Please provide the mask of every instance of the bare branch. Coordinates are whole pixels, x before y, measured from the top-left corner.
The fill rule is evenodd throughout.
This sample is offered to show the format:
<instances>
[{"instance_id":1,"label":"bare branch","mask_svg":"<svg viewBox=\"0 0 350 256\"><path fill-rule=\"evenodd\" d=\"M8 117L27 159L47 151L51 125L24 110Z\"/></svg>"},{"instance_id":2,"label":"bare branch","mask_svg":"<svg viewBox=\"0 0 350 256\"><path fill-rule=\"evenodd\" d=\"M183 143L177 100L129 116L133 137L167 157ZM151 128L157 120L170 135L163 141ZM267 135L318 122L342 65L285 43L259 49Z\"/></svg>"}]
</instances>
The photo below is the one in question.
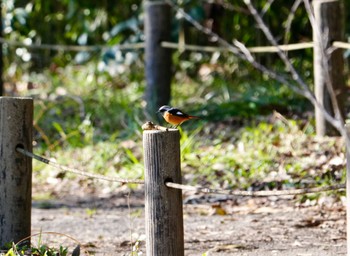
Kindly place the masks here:
<instances>
[{"instance_id":1,"label":"bare branch","mask_svg":"<svg viewBox=\"0 0 350 256\"><path fill-rule=\"evenodd\" d=\"M272 4L274 1L275 0L268 0L262 9L261 13L260 14L261 17L263 17L270 8Z\"/></svg>"},{"instance_id":2,"label":"bare branch","mask_svg":"<svg viewBox=\"0 0 350 256\"><path fill-rule=\"evenodd\" d=\"M195 20L188 14L182 9L177 6L170 0L165 0L170 6L179 13L189 22L200 31L209 36L216 39L219 44L227 48L231 52L241 59L247 61L252 64L255 68L259 70L263 73L283 84L289 87L290 89L299 94L304 95L304 92L292 83L289 79L273 70L270 69L260 63L256 61L248 49L244 45L244 44L236 40L234 46L213 32L209 29L205 27Z\"/></svg>"},{"instance_id":3,"label":"bare branch","mask_svg":"<svg viewBox=\"0 0 350 256\"><path fill-rule=\"evenodd\" d=\"M334 117L324 108L320 102L318 102L313 93L297 71L296 70L291 62L285 53L280 48L277 53L291 74L293 78L302 89L303 91L303 96L310 100L315 107L321 109L327 121L331 123L341 134L344 134L344 129L342 120L337 117L339 116ZM247 6L251 13L269 41L272 45L279 48L278 44L275 38L269 29L266 24L259 15L255 7L252 5L250 0L244 0L244 2ZM306 0L303 2L307 2ZM339 112L339 107L338 110Z\"/></svg>"},{"instance_id":4,"label":"bare branch","mask_svg":"<svg viewBox=\"0 0 350 256\"><path fill-rule=\"evenodd\" d=\"M292 22L295 16L296 11L300 5L302 1L303 0L296 0L293 5L291 9L291 11L286 20L285 25L285 29L284 44L287 44L289 39L288 38L288 34L290 33Z\"/></svg>"},{"instance_id":5,"label":"bare branch","mask_svg":"<svg viewBox=\"0 0 350 256\"><path fill-rule=\"evenodd\" d=\"M256 61L254 57L246 46L240 41L235 39L232 45L218 35L195 20L182 9L177 6L170 0L164 0L179 13L189 22L200 31L209 36L216 39L219 44L227 48L231 52L241 59L249 62L257 69L266 74L273 79L287 86L295 92L305 97L316 107L322 110L327 121L333 125L342 135L346 136L346 132L343 126L343 122L337 118L335 118L329 113L326 110L321 103L317 101L314 94L298 72L296 70L288 57L278 44L275 38L253 5L252 5L250 0L244 0L244 2L253 16L259 26L271 44L279 50L276 52L285 65L295 83L294 83L288 78Z\"/></svg>"}]
</instances>

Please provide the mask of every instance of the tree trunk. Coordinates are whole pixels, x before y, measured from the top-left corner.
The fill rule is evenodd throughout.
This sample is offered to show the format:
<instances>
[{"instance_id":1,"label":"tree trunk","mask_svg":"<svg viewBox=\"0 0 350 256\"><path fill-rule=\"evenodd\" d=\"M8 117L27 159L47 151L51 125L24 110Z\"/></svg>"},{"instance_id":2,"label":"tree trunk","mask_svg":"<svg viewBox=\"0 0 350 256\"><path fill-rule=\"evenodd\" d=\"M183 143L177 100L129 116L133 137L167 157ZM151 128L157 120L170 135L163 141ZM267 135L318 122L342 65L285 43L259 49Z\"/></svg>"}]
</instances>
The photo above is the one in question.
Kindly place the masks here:
<instances>
[{"instance_id":1,"label":"tree trunk","mask_svg":"<svg viewBox=\"0 0 350 256\"><path fill-rule=\"evenodd\" d=\"M153 114L159 107L168 103L170 99L171 90L170 86L171 82L171 50L167 48L163 48L160 43L163 41L170 41L170 26L171 22L170 9L169 5L162 1L146 1L145 8L145 41L146 39L145 54L146 80L147 84L145 96L148 111Z\"/></svg>"},{"instance_id":2,"label":"tree trunk","mask_svg":"<svg viewBox=\"0 0 350 256\"><path fill-rule=\"evenodd\" d=\"M326 111L344 120L344 96L345 88L343 51L340 49L331 49L333 41L342 41L344 33L343 28L342 10L340 1L336 0L314 0L313 5L316 25L313 32L314 50L314 72L315 94L316 98L321 105L323 105ZM316 134L322 136L335 134L334 129L331 128L330 124L326 123L322 110L316 107L315 111L316 125Z\"/></svg>"}]
</instances>

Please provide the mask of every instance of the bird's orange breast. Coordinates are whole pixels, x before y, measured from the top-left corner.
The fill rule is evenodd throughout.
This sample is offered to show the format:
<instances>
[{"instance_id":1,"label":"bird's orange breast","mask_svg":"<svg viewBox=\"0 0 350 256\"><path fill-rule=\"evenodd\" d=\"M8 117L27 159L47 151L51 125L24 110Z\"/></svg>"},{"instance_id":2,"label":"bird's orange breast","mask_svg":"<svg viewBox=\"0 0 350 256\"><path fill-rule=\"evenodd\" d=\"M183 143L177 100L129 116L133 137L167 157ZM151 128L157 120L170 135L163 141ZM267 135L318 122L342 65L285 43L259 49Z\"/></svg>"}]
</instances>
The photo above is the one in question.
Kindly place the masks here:
<instances>
[{"instance_id":1,"label":"bird's orange breast","mask_svg":"<svg viewBox=\"0 0 350 256\"><path fill-rule=\"evenodd\" d=\"M169 123L173 125L178 125L184 122L185 121L190 119L190 117L186 117L173 115L168 112L165 112L163 116L165 120Z\"/></svg>"}]
</instances>

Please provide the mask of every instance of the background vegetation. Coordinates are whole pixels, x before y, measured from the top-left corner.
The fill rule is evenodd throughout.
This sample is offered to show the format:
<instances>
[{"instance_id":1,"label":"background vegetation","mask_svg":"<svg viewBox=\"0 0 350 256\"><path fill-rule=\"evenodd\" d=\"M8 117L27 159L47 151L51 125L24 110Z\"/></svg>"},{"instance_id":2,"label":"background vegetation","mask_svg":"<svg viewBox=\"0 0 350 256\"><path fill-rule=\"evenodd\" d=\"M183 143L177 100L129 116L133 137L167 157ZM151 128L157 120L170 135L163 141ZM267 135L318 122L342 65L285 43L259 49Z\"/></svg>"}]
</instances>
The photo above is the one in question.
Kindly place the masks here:
<instances>
[{"instance_id":1,"label":"background vegetation","mask_svg":"<svg viewBox=\"0 0 350 256\"><path fill-rule=\"evenodd\" d=\"M141 125L147 120L144 110L143 92L145 88L143 50L122 50L117 45L144 42L142 1L134 0L110 1L80 1L72 0L50 1L39 0L25 1L6 0L2 2L4 23L3 33L6 39L30 45L42 44L96 46L96 48L82 51L65 49L56 50L22 47L4 44L6 94L32 96L35 100L35 152L56 158L60 163L81 169L126 178L142 178L142 136ZM310 103L284 86L262 75L230 53L177 52L173 53L174 73L172 99L171 104L204 118L183 125L181 143L185 183L199 184L230 188L257 189L309 186L342 181L344 177L344 151L339 138L315 138L314 133L313 109ZM223 1L214 7L206 2L193 0L178 2L193 18L205 24L216 21L213 29L228 41L237 38L248 46L266 45L267 42L241 2ZM302 4L297 10L289 28L287 22L294 1L276 1L267 9L267 1L254 1L280 43L294 43L312 40L312 33L308 18ZM184 34L186 43L200 45L216 45L213 41L202 34L174 13L172 28L173 42L179 41ZM313 78L312 63L312 49L290 52L289 57L311 87ZM40 184L48 184L48 178L66 180L67 175L59 175L50 168L35 162L35 180ZM283 67L274 54L259 54L260 61L282 71ZM350 15L345 16L346 23L350 23ZM155 114L152 119L162 122ZM348 25L345 34L350 34Z\"/></svg>"}]
</instances>

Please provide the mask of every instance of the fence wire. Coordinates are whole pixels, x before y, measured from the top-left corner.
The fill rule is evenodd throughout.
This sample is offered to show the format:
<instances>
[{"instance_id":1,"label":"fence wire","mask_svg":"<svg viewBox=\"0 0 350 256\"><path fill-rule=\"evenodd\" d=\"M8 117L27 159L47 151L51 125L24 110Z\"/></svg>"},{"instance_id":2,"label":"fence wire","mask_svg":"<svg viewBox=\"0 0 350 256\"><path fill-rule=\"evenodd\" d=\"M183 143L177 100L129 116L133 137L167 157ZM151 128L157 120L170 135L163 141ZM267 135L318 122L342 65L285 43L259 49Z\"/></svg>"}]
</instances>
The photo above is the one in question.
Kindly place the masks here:
<instances>
[{"instance_id":1,"label":"fence wire","mask_svg":"<svg viewBox=\"0 0 350 256\"><path fill-rule=\"evenodd\" d=\"M87 52L104 51L112 48L116 48L122 51L127 51L141 49L145 49L145 43L142 42L138 43L110 45L70 45L48 44L29 44L21 42L6 39L0 37L0 43L5 44L11 46L32 49L59 51L74 52L79 52L83 51ZM273 46L264 46L246 47L252 53L275 53L281 50L284 51L290 51L301 50L315 47L314 46L314 42L304 42L300 43L288 44L283 45ZM183 44L171 42L163 41L160 45L165 48L176 49L180 51L186 50L187 51L216 52L230 52L228 47L203 46L197 45ZM350 43L346 42L336 41L332 43L332 47L342 49L350 49Z\"/></svg>"},{"instance_id":2,"label":"fence wire","mask_svg":"<svg viewBox=\"0 0 350 256\"><path fill-rule=\"evenodd\" d=\"M126 179L115 177L110 177L91 173L87 172L61 165L48 159L38 155L32 153L22 148L18 147L15 149L20 153L26 156L34 159L54 167L59 169L63 171L72 173L88 177L107 181L115 182L119 182L124 184L129 183L140 184L144 184L144 181L140 179Z\"/></svg>"},{"instance_id":3,"label":"fence wire","mask_svg":"<svg viewBox=\"0 0 350 256\"><path fill-rule=\"evenodd\" d=\"M304 43L289 44L283 45L279 45L278 47L272 46L265 46L247 47L248 50L252 53L274 53L280 51L280 50L285 51L292 51L306 49L315 47L313 42L306 42ZM161 44L162 47L167 48L182 50L192 51L213 52L230 52L229 48L225 47L202 46L176 43L169 42L163 41ZM349 47L350 49L350 45L349 43Z\"/></svg>"},{"instance_id":4,"label":"fence wire","mask_svg":"<svg viewBox=\"0 0 350 256\"><path fill-rule=\"evenodd\" d=\"M327 186L311 188L294 189L282 190L276 190L254 191L243 191L235 190L215 189L204 187L185 185L171 182L167 182L164 184L168 187L182 190L193 191L201 193L220 194L230 195L237 196L263 197L276 196L300 195L323 192L338 190L345 190L346 186L345 184L338 184Z\"/></svg>"},{"instance_id":5,"label":"fence wire","mask_svg":"<svg viewBox=\"0 0 350 256\"><path fill-rule=\"evenodd\" d=\"M84 51L87 52L102 51L107 50L113 48L117 48L120 50L128 50L143 49L144 47L144 43L123 44L113 45L71 45L49 44L29 44L27 43L10 40L0 37L0 43L5 44L10 46L19 47L30 49L49 50L55 51L78 52Z\"/></svg>"},{"instance_id":6,"label":"fence wire","mask_svg":"<svg viewBox=\"0 0 350 256\"><path fill-rule=\"evenodd\" d=\"M170 182L166 182L165 185L170 188L178 189L182 190L193 191L200 193L211 194L220 194L236 196L262 197L277 196L296 195L300 195L312 193L317 193L338 190L345 190L346 186L345 184L338 184L327 186L311 188L280 190L251 191L232 190L226 189L218 189L199 186L194 186L186 185ZM20 147L16 147L16 151L26 156L34 159L59 169L65 172L68 172L92 178L97 179L114 182L119 182L123 184L133 183L134 184L144 184L144 180L138 179L126 179L115 177L110 177L91 173L72 168L59 164L41 156L32 153Z\"/></svg>"}]
</instances>

